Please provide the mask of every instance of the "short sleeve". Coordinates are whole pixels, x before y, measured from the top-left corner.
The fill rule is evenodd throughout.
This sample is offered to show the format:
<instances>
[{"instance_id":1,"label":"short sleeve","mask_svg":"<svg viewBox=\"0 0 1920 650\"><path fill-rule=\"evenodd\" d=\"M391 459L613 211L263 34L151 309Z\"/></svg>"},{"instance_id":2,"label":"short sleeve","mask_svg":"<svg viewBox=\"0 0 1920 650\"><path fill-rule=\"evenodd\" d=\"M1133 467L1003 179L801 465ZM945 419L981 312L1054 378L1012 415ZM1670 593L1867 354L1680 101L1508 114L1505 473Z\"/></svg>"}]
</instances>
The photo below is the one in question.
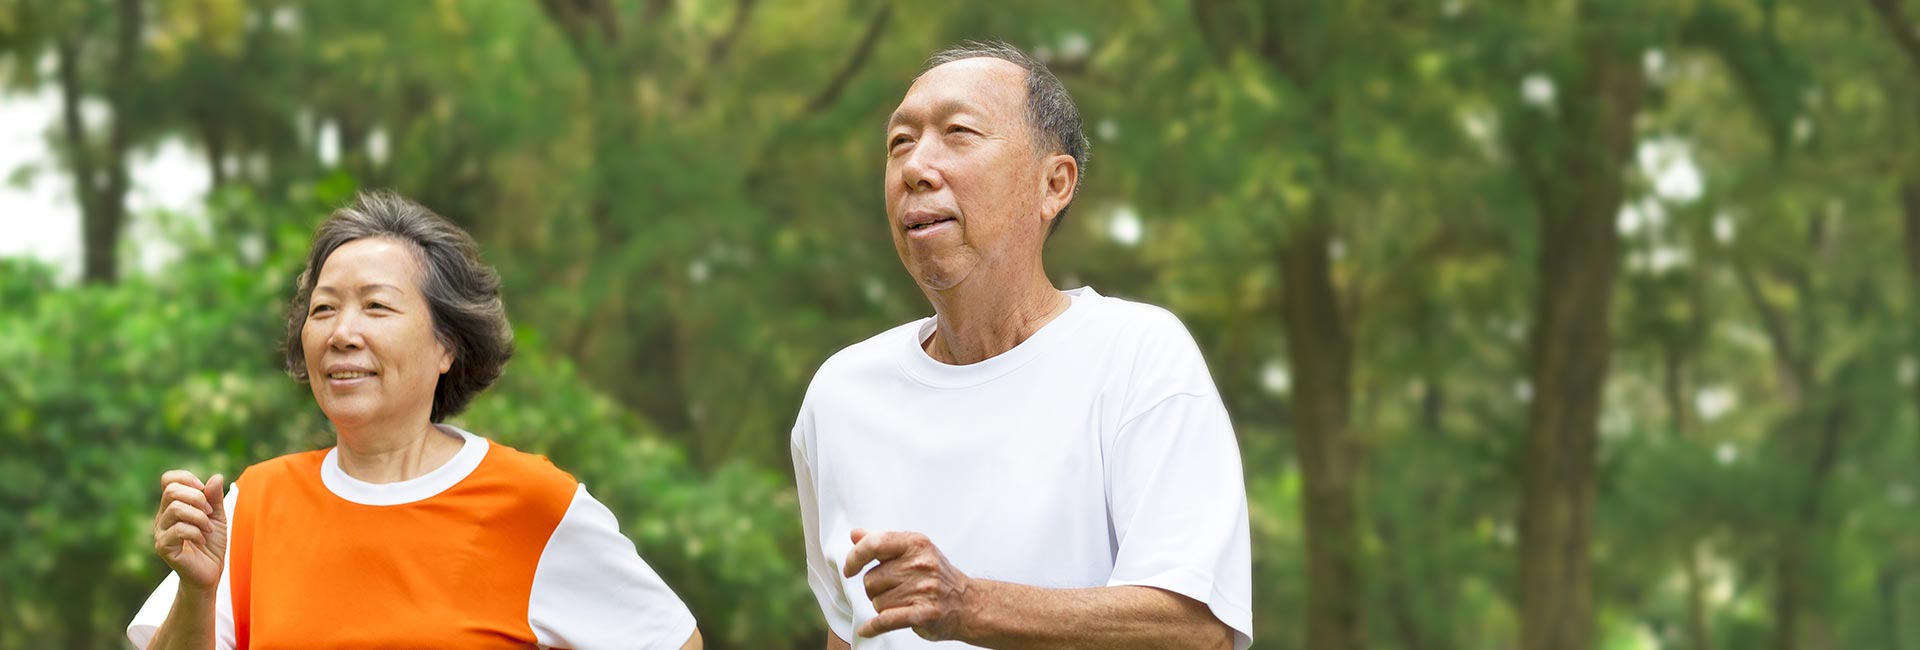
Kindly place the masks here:
<instances>
[{"instance_id":1,"label":"short sleeve","mask_svg":"<svg viewBox=\"0 0 1920 650\"><path fill-rule=\"evenodd\" d=\"M795 468L797 495L802 517L808 582L821 608L830 631L844 641L853 639L854 619L851 605L847 602L837 566L826 556L820 535L820 510L813 470L805 445L804 408L802 425L796 427L791 451Z\"/></svg>"},{"instance_id":2,"label":"short sleeve","mask_svg":"<svg viewBox=\"0 0 1920 650\"><path fill-rule=\"evenodd\" d=\"M620 532L615 515L581 486L543 551L535 572L528 609L529 623L540 646L592 650L615 648L678 649L695 633L695 619L681 600L641 558L632 542Z\"/></svg>"},{"instance_id":3,"label":"short sleeve","mask_svg":"<svg viewBox=\"0 0 1920 650\"><path fill-rule=\"evenodd\" d=\"M126 635L135 648L145 650L169 614L179 588L179 576L171 571L144 603L127 626ZM231 573L230 557L223 558L223 570L216 590L215 609L215 646L221 650L231 650L237 646L229 577ZM240 485L236 481L229 488L223 500L229 522L233 522Z\"/></svg>"},{"instance_id":4,"label":"short sleeve","mask_svg":"<svg viewBox=\"0 0 1920 650\"><path fill-rule=\"evenodd\" d=\"M1149 586L1177 593L1206 604L1216 617L1235 631L1235 647L1242 650L1252 643L1252 574L1247 502L1238 447L1224 406L1216 392L1180 392L1165 397L1122 424L1109 459L1108 492L1118 549L1108 586Z\"/></svg>"}]
</instances>

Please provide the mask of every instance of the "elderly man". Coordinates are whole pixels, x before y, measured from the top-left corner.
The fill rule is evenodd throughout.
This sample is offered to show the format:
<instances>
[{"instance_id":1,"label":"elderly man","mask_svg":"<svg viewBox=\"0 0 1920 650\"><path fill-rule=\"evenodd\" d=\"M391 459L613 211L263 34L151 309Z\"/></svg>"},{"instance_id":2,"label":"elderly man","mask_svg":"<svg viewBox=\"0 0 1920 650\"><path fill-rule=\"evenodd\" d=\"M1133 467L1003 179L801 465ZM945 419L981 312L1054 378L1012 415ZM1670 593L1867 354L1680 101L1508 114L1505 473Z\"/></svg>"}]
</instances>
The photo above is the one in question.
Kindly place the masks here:
<instances>
[{"instance_id":1,"label":"elderly man","mask_svg":"<svg viewBox=\"0 0 1920 650\"><path fill-rule=\"evenodd\" d=\"M936 54L887 123L885 195L888 223L900 259L934 307L935 316L899 326L835 354L816 373L792 435L810 582L829 624L828 648L918 648L949 640L989 648L1244 648L1251 643L1251 562L1245 493L1236 441L1220 397L1191 336L1173 315L1157 307L1101 296L1089 288L1058 291L1043 272L1043 245L1074 198L1088 148L1076 107L1047 68L1008 45L968 43Z\"/></svg>"}]
</instances>

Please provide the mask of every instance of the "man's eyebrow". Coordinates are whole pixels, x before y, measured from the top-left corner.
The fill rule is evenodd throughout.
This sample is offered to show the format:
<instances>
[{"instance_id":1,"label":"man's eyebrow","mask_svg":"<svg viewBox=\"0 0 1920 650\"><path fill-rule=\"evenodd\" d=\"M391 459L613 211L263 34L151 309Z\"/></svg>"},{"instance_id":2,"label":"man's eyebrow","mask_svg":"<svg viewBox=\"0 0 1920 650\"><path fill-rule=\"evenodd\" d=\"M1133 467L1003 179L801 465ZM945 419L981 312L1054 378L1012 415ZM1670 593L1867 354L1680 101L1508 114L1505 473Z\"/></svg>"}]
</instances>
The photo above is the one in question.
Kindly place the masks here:
<instances>
[{"instance_id":1,"label":"man's eyebrow","mask_svg":"<svg viewBox=\"0 0 1920 650\"><path fill-rule=\"evenodd\" d=\"M949 98L936 103L931 109L930 114L937 117L946 116L972 109L973 105L963 99L955 98ZM889 129L912 118L912 113L904 109L898 110L891 114L885 126Z\"/></svg>"}]
</instances>

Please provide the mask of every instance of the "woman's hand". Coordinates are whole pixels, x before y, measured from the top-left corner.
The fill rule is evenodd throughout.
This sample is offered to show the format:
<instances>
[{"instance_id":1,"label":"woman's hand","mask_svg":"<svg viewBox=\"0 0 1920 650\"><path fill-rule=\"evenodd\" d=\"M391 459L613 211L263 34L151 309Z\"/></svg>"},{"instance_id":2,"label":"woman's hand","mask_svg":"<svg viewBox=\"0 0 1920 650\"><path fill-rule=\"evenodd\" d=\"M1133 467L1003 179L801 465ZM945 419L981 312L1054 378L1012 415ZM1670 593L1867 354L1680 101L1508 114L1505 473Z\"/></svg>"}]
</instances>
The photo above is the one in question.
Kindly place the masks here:
<instances>
[{"instance_id":1,"label":"woman's hand","mask_svg":"<svg viewBox=\"0 0 1920 650\"><path fill-rule=\"evenodd\" d=\"M222 572L228 537L228 523L223 501L223 479L218 473L204 483L190 471L172 470L162 475L162 496L154 527L155 551L180 577L182 590L190 589L210 594L217 588Z\"/></svg>"}]
</instances>

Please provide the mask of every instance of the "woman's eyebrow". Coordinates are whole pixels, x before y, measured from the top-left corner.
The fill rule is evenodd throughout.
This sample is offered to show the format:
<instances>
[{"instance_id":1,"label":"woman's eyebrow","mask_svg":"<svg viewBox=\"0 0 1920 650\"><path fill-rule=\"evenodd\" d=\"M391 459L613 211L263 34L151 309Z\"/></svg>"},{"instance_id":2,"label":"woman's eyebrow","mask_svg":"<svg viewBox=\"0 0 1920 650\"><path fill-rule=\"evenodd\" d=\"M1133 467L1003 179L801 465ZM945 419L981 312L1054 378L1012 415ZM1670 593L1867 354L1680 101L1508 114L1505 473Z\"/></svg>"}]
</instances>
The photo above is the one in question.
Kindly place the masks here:
<instances>
[{"instance_id":1,"label":"woman's eyebrow","mask_svg":"<svg viewBox=\"0 0 1920 650\"><path fill-rule=\"evenodd\" d=\"M380 289L384 289L400 293L405 293L405 291L399 287L394 285L382 283L369 283L361 285L356 289L358 293L368 293L374 290ZM321 285L314 289L315 294L323 293L336 294L340 291L329 285Z\"/></svg>"}]
</instances>

